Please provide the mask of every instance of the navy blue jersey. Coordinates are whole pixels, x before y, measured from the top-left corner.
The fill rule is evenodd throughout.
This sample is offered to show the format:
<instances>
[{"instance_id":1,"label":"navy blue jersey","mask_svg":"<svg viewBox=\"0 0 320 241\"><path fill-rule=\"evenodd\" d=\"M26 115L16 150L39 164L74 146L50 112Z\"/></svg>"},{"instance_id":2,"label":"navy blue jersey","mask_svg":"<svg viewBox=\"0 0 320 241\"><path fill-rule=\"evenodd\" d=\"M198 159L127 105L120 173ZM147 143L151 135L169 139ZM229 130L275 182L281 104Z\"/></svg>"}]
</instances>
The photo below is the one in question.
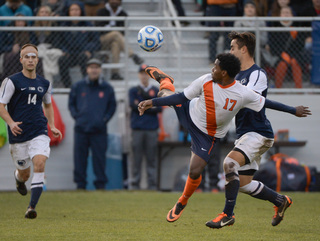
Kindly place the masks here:
<instances>
[{"instance_id":1,"label":"navy blue jersey","mask_svg":"<svg viewBox=\"0 0 320 241\"><path fill-rule=\"evenodd\" d=\"M51 99L51 94L49 91L50 82L37 74L36 79L30 79L26 77L20 72L10 76L3 81L0 94L1 103L7 104L7 109L12 119L16 122L23 122L19 126L22 130L22 134L15 136L12 134L10 129L8 126L9 140L10 144L25 142L43 134L47 135L47 119L44 115L42 107L43 98L47 94L45 102L50 104L49 95Z\"/></svg>"},{"instance_id":2,"label":"navy blue jersey","mask_svg":"<svg viewBox=\"0 0 320 241\"><path fill-rule=\"evenodd\" d=\"M239 138L246 133L250 132L254 132L258 133L263 136L269 138L274 138L274 135L271 124L267 118L265 114L265 107L259 113L247 108L245 108L240 110L236 116L236 133L238 138ZM244 85L265 97L267 96L268 84L267 76L265 71L257 65L255 64L248 69L240 72L235 78L238 81L243 85Z\"/></svg>"}]
</instances>

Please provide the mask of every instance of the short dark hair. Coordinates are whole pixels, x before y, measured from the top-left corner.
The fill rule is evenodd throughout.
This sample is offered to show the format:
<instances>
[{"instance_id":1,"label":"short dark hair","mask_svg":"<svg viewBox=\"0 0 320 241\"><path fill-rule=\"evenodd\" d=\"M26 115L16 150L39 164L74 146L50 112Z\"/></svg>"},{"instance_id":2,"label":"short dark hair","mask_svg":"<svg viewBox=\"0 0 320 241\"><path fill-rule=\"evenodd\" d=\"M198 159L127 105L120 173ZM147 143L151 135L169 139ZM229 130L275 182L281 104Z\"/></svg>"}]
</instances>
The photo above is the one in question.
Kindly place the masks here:
<instances>
[{"instance_id":1,"label":"short dark hair","mask_svg":"<svg viewBox=\"0 0 320 241\"><path fill-rule=\"evenodd\" d=\"M217 59L220 61L219 65L221 69L221 70L225 70L228 73L229 77L234 78L240 71L241 65L240 61L235 55L228 53L222 53L217 56Z\"/></svg>"},{"instance_id":2,"label":"short dark hair","mask_svg":"<svg viewBox=\"0 0 320 241\"><path fill-rule=\"evenodd\" d=\"M255 48L256 42L256 38L254 34L250 32L245 32L241 33L233 31L227 35L232 40L236 39L237 45L238 43L239 48L241 48L244 46L246 46L248 50L249 55L252 57L254 57Z\"/></svg>"},{"instance_id":3,"label":"short dark hair","mask_svg":"<svg viewBox=\"0 0 320 241\"><path fill-rule=\"evenodd\" d=\"M24 45L23 45L20 50L20 53L24 48L29 47L31 47L35 48L38 52L38 50L37 46L29 43Z\"/></svg>"}]
</instances>

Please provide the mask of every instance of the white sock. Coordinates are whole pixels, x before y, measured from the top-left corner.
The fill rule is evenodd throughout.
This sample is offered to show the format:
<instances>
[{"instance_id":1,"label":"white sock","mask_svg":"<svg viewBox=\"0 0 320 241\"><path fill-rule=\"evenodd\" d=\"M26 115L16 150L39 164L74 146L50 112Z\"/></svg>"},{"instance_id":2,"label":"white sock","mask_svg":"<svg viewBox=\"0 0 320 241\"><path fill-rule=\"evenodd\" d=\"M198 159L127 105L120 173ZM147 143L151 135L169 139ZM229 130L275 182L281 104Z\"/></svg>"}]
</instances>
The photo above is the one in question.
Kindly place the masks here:
<instances>
[{"instance_id":1,"label":"white sock","mask_svg":"<svg viewBox=\"0 0 320 241\"><path fill-rule=\"evenodd\" d=\"M42 173L35 173L33 174L33 178L31 184L31 189L37 187L43 187L44 181L44 172L40 172Z\"/></svg>"},{"instance_id":2,"label":"white sock","mask_svg":"<svg viewBox=\"0 0 320 241\"><path fill-rule=\"evenodd\" d=\"M22 180L21 179L18 175L18 171L16 168L15 173L15 177L18 181L23 182L25 181Z\"/></svg>"}]
</instances>

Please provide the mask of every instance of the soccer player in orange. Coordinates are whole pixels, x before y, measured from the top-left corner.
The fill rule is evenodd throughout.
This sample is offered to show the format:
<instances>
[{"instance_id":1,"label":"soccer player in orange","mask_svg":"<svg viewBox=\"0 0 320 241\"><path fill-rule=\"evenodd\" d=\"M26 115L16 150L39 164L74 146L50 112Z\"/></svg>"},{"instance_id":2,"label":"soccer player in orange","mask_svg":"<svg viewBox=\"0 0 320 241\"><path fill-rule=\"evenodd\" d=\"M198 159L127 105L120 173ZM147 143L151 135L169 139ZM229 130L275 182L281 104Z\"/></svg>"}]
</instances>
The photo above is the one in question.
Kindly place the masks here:
<instances>
[{"instance_id":1,"label":"soccer player in orange","mask_svg":"<svg viewBox=\"0 0 320 241\"><path fill-rule=\"evenodd\" d=\"M175 89L173 85L173 78L164 73L156 67L149 67L145 69L149 75L160 83L160 91L158 95L162 97L140 102L138 108L141 116L144 111L154 106L162 106L166 105L173 106L177 114L180 123L187 129L191 136L191 155L189 173L183 193L175 205L169 212L167 216L167 222L173 222L178 220L187 204L188 200L192 195L199 185L201 181L201 174L211 155L217 139L224 137L228 130L228 126L233 117L243 108L249 108L255 111L259 111L265 106L269 108L285 111L282 104L268 100L233 79L240 70L240 62L238 58L233 55L228 53L217 55L211 74L206 74L193 81L182 93L175 94ZM228 184L234 180L239 183L237 170L240 165L233 160L226 159L224 165ZM306 116L308 111L307 107L299 106L286 111L297 116ZM226 222L229 226L235 222L232 216L229 220L224 219L219 220L219 224Z\"/></svg>"}]
</instances>

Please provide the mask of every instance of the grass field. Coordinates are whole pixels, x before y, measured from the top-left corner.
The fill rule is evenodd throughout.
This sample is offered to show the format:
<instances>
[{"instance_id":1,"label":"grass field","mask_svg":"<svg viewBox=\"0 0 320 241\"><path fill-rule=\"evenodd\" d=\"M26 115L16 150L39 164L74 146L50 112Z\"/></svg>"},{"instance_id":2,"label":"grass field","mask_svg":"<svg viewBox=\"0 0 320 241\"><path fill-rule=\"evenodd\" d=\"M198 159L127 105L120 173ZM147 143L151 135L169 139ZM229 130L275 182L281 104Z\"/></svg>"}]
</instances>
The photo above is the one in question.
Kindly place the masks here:
<instances>
[{"instance_id":1,"label":"grass field","mask_svg":"<svg viewBox=\"0 0 320 241\"><path fill-rule=\"evenodd\" d=\"M43 241L50 240L76 240L80 241L87 240L175 240L220 240L310 240L320 240L320 193L288 193L293 199L293 205L287 210L284 221L277 227L271 226L271 220L274 213L272 203L255 199L243 194L239 195L235 211L236 223L232 226L214 230L206 227L205 222L215 217L222 211L224 204L224 193L213 194L209 193L195 193L189 201L188 205L180 219L174 223L167 223L166 218L167 212L171 209L181 193L168 193L141 191L105 191L81 192L75 191L73 192L44 192L37 207L38 217L33 220L24 219L24 215L30 196L24 197L15 192L0 192L0 203L1 207L0 222L0 240L39 240Z\"/></svg>"}]
</instances>

